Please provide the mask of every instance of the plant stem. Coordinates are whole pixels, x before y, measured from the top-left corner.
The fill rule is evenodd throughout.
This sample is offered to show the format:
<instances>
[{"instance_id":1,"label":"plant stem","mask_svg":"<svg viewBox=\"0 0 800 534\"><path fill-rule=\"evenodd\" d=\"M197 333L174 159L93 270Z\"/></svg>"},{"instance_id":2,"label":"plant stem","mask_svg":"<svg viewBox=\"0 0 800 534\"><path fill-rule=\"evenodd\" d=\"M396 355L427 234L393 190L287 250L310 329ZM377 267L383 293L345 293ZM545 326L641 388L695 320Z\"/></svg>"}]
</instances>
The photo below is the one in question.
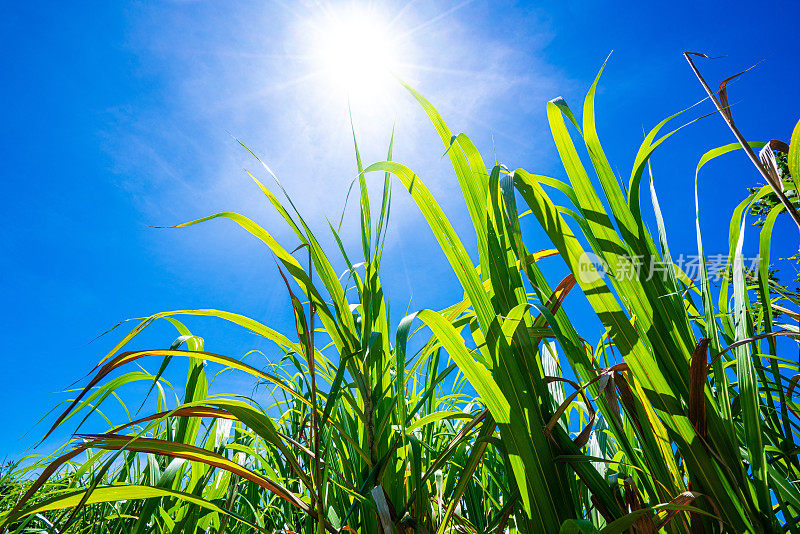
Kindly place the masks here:
<instances>
[{"instance_id":1,"label":"plant stem","mask_svg":"<svg viewBox=\"0 0 800 534\"><path fill-rule=\"evenodd\" d=\"M790 200L786 197L781 188L779 183L775 183L760 160L744 137L735 125L732 119L723 107L717 98L714 91L710 87L700 73L690 56L692 52L684 52L683 54L697 78L743 149L751 161L784 205L794 220L800 231L800 214Z\"/></svg>"}]
</instances>

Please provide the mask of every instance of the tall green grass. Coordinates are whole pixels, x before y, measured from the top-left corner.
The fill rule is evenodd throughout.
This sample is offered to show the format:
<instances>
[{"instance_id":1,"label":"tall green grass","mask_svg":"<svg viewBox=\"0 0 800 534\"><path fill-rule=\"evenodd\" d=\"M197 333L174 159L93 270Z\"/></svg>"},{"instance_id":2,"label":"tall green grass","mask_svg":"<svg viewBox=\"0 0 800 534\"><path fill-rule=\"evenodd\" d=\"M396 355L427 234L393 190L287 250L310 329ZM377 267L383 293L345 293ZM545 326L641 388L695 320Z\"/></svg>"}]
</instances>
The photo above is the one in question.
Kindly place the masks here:
<instances>
[{"instance_id":1,"label":"tall green grass","mask_svg":"<svg viewBox=\"0 0 800 534\"><path fill-rule=\"evenodd\" d=\"M281 333L253 319L222 310L180 310L156 314L142 321L99 361L86 385L47 432L85 418L130 383L145 382L156 400L156 412L112 425L103 433L77 436L56 455L4 470L0 482L0 530L15 532L351 532L368 533L523 532L796 532L800 506L797 405L793 399L799 364L777 353L776 336L797 336L797 330L773 324L774 295L768 283L771 232L783 204L770 211L760 237L761 263L755 280L746 276L742 255L748 208L771 191L768 185L743 200L730 221L730 275L716 291L709 282L703 251L699 208L696 223L702 276L693 281L673 261L649 166L652 153L677 130L664 132L681 114L664 119L645 136L626 184L615 175L597 136L594 101L599 74L585 98L581 122L561 97L547 103L547 118L567 179L550 178L498 165L488 168L468 136L453 134L435 108L411 87L406 86L439 134L466 204L478 251L473 259L419 174L392 159L391 142L386 160L363 167L357 148L361 250L348 251L332 224L327 229L347 270L343 276L290 199L282 200L253 175L257 186L295 235L295 242L281 245L268 230L238 213L220 213L179 226L227 218L261 241L275 258L295 320L295 332ZM420 310L397 320L384 296L380 268L393 194L411 195L465 291L463 299L442 310ZM282 350L283 358L264 369L204 350L203 340L183 323L193 316L212 316L266 338ZM267 403L242 394L209 395L208 363L247 374L270 391ZM606 334L593 343L583 337L586 317L570 317L560 305L571 291L582 291ZM155 321L170 321L177 334L169 349L125 350ZM182 401L171 399L164 372L176 357L189 362ZM523 234L520 217L530 211L551 242L533 245ZM563 280L547 280L538 262L562 262L570 272ZM788 161L794 178L800 176L800 126L792 138ZM697 174L717 157L742 147L737 143L710 150L698 163ZM649 193L658 232L653 237L644 221L642 195ZM379 212L369 197L367 180L384 179ZM632 260L667 266L664 278L631 267ZM156 374L133 368L136 362L161 358ZM607 266L594 273L586 258ZM566 203L553 202L552 190Z\"/></svg>"}]
</instances>

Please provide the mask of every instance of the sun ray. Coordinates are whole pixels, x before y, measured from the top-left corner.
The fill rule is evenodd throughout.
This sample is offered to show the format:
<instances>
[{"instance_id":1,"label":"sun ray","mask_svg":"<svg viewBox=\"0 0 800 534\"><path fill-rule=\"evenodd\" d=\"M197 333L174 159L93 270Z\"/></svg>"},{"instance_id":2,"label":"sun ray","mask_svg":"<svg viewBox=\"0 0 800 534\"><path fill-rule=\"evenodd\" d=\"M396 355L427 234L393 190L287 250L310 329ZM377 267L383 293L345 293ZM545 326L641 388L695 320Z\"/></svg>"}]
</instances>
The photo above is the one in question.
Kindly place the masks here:
<instances>
[{"instance_id":1,"label":"sun ray","mask_svg":"<svg viewBox=\"0 0 800 534\"><path fill-rule=\"evenodd\" d=\"M474 0L465 0L460 3L427 20L415 27L402 34L399 39L406 40L410 38L410 37L434 23L451 14L474 2Z\"/></svg>"}]
</instances>

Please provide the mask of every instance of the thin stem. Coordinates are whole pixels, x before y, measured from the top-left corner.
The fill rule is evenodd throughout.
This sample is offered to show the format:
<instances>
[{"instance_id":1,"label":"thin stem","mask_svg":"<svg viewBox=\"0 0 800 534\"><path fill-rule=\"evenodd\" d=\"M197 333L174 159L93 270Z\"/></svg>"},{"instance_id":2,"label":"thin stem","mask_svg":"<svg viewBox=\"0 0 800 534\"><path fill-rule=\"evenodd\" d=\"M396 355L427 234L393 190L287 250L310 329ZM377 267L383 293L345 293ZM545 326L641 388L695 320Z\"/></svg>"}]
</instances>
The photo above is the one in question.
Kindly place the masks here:
<instances>
[{"instance_id":1,"label":"thin stem","mask_svg":"<svg viewBox=\"0 0 800 534\"><path fill-rule=\"evenodd\" d=\"M765 180L771 187L791 215L800 230L800 214L790 200L786 197L781 188L779 183L775 183L760 160L744 137L735 125L726 110L721 104L717 98L715 93L710 87L700 73L690 56L690 51L683 54L697 78L743 149L751 161L761 174Z\"/></svg>"},{"instance_id":2,"label":"thin stem","mask_svg":"<svg viewBox=\"0 0 800 534\"><path fill-rule=\"evenodd\" d=\"M312 396L312 425L314 456L313 460L317 494L316 498L318 521L318 533L323 534L326 530L324 511L324 491L322 480L320 454L320 432L318 416L317 389L315 367L314 322L315 308L309 287L308 295L309 299L309 322L307 336L307 358L311 380ZM313 270L311 250L310 246L308 246L308 270L309 280L311 283Z\"/></svg>"}]
</instances>

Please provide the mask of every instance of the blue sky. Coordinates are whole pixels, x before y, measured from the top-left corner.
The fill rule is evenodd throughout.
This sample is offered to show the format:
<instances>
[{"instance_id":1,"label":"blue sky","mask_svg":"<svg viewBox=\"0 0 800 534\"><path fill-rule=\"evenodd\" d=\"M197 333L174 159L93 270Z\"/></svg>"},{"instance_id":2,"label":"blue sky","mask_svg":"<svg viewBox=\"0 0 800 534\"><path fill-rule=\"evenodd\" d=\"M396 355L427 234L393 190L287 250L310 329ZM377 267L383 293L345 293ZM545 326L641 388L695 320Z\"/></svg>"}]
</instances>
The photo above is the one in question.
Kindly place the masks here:
<instances>
[{"instance_id":1,"label":"blue sky","mask_svg":"<svg viewBox=\"0 0 800 534\"><path fill-rule=\"evenodd\" d=\"M59 392L86 373L119 336L116 332L90 344L86 342L123 319L172 309L218 308L246 314L288 333L292 331L286 297L269 252L241 230L220 220L183 230L157 230L148 225L172 225L222 210L243 212L268 228L291 249L296 243L243 171L259 168L230 135L240 138L267 161L321 236L325 233L325 217L338 218L355 167L345 97L308 57L315 41L308 25L319 17L318 1L166 1L6 3L0 10L2 128L0 132L5 224L0 235L0 281L3 383L0 394L0 458L21 455L46 429L33 423L68 396ZM726 57L700 63L709 80L716 82L761 60L766 60L729 88L737 124L750 140L788 139L799 109L796 27L800 5L778 1L767 11L750 3L641 3L626 8L619 2L473 2L410 1L369 3L403 35L400 73L432 101L455 131L469 134L488 160L563 178L545 120L545 101L562 94L576 111L604 58L614 50L598 94L599 133L611 162L626 177L644 130L705 96L680 54L687 49ZM376 105L353 102L353 113L364 160L383 160L392 124L397 123L395 158L409 165L428 184L467 242L471 242L463 203L435 132L410 97L395 86L388 89ZM397 189L382 276L396 315L407 308L441 308L462 294L416 209ZM680 131L653 159L654 175L674 254L695 252L693 181L695 164L704 151L734 140L717 116ZM702 224L708 253L725 253L730 212L758 178L742 154L733 154L709 167L701 179ZM275 353L257 339L210 320L188 321L210 350L238 357L255 348ZM787 220L780 223L774 241L776 257L796 252L796 233ZM137 348L166 348L177 335L160 324L133 346ZM250 380L225 374L216 390L250 392ZM345 244L357 251L357 222L351 210L344 229ZM531 249L548 247L530 225ZM574 294L565 304L580 311L583 297ZM334 11L359 3L323 2ZM600 330L587 322L590 339ZM48 451L65 433L42 448Z\"/></svg>"}]
</instances>

